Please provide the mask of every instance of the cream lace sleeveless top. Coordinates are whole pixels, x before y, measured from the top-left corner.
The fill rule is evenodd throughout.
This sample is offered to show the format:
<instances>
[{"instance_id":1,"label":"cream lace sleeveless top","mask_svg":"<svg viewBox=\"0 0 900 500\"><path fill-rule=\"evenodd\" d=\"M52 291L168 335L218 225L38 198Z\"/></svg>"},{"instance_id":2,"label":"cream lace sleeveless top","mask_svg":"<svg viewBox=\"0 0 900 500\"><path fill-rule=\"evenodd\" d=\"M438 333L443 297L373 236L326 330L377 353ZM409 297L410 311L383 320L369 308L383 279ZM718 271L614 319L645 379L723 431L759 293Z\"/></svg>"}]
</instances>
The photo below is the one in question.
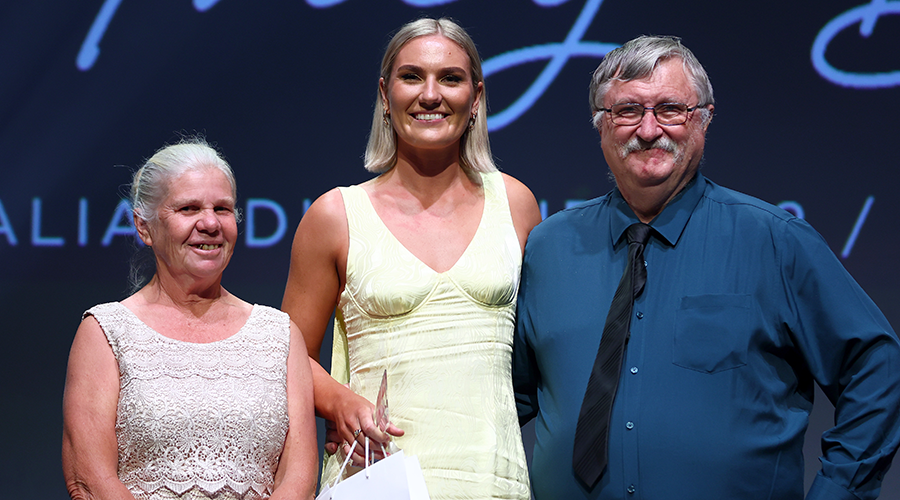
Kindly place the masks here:
<instances>
[{"instance_id":1,"label":"cream lace sleeveless top","mask_svg":"<svg viewBox=\"0 0 900 500\"><path fill-rule=\"evenodd\" d=\"M273 490L274 477L288 428L286 378L290 333L289 319L286 314L268 307L255 305L245 325L230 338L210 343L191 343L168 338L151 329L121 303L108 303L93 307L84 314L96 317L108 340L119 366L120 388L116 422L118 446L118 477L137 499L267 499Z\"/></svg>"},{"instance_id":2,"label":"cream lace sleeveless top","mask_svg":"<svg viewBox=\"0 0 900 500\"><path fill-rule=\"evenodd\" d=\"M375 403L383 372L387 370L390 419L406 433L393 441L408 455L418 456L431 499L530 499L529 484L511 380L511 355L515 307L522 253L512 221L502 174L482 174L485 200L481 222L468 248L451 269L440 274L421 262L394 237L375 211L364 189L358 186L341 189L348 220L350 240L347 265L347 280L336 314L332 375L343 383L349 381L351 389ZM336 457L327 458L322 481L333 482L340 464Z\"/></svg>"}]
</instances>

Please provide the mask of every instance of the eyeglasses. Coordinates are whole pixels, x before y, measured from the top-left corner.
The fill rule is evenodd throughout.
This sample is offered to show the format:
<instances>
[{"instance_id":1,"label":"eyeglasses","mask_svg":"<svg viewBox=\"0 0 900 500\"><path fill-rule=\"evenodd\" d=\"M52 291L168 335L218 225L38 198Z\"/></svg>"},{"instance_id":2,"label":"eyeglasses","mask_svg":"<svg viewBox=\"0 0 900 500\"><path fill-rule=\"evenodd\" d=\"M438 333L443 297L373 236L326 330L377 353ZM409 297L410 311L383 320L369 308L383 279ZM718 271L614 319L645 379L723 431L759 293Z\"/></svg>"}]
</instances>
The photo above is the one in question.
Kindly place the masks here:
<instances>
[{"instance_id":1,"label":"eyeglasses","mask_svg":"<svg viewBox=\"0 0 900 500\"><path fill-rule=\"evenodd\" d=\"M600 108L600 111L608 112L613 123L617 125L628 126L636 125L641 122L646 111L652 110L655 118L661 125L670 126L681 125L687 122L689 113L701 107L699 104L693 107L689 107L685 104L681 103L664 103L651 107L645 107L636 103L623 103L614 105L610 108Z\"/></svg>"}]
</instances>

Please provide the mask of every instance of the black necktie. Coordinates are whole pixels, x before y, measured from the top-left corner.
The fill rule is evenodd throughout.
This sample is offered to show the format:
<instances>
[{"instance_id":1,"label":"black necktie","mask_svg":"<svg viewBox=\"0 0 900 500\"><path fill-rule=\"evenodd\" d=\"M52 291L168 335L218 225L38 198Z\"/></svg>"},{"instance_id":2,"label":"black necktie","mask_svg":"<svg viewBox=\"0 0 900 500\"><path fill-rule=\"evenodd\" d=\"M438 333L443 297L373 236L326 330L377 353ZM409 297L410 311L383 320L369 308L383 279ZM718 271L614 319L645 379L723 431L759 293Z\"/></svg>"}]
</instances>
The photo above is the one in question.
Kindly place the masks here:
<instances>
[{"instance_id":1,"label":"black necktie","mask_svg":"<svg viewBox=\"0 0 900 500\"><path fill-rule=\"evenodd\" d=\"M628 245L628 262L612 301L603 331L600 344L590 377L577 423L573 457L573 466L576 474L590 489L594 486L608 463L608 435L611 411L619 380L629 331L633 301L643 290L647 275L643 256L645 244L650 234L651 226L637 222L626 229Z\"/></svg>"}]
</instances>

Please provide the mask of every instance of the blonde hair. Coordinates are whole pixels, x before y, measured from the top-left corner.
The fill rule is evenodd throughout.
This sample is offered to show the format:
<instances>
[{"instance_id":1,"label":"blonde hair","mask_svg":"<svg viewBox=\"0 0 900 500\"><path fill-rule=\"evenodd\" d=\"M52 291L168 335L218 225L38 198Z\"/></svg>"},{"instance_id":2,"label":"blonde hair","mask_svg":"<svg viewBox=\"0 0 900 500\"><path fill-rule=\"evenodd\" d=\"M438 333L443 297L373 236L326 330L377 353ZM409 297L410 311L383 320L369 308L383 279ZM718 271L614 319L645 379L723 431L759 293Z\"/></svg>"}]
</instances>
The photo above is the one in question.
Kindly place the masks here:
<instances>
[{"instance_id":1,"label":"blonde hair","mask_svg":"<svg viewBox=\"0 0 900 500\"><path fill-rule=\"evenodd\" d=\"M381 77L388 81L397 56L404 46L412 40L421 36L442 35L458 45L468 54L473 87L484 81L480 58L474 43L466 31L453 21L447 18L434 19L430 18L423 18L408 23L399 29L389 42L382 61ZM397 141L395 132L390 122L384 116L384 105L380 90L376 98L371 129L365 155L365 168L371 172L381 173L393 168L397 160ZM460 164L464 169L481 172L497 171L491 152L489 143L486 112L486 90L483 90L479 100L479 112L476 116L472 127L464 132L460 141Z\"/></svg>"}]
</instances>

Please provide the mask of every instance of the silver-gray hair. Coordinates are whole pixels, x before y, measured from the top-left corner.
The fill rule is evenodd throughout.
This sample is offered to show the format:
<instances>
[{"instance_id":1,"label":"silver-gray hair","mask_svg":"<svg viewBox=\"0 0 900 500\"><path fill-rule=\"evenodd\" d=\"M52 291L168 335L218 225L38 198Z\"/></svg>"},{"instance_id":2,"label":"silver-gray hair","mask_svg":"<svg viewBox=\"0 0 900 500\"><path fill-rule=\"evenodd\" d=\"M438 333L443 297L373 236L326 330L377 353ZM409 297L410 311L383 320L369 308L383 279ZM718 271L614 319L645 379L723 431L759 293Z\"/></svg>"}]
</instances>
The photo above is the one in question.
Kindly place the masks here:
<instances>
[{"instance_id":1,"label":"silver-gray hair","mask_svg":"<svg viewBox=\"0 0 900 500\"><path fill-rule=\"evenodd\" d=\"M640 36L607 53L603 60L595 71L591 80L589 97L594 127L599 129L605 95L615 81L626 82L650 76L660 63L672 58L680 58L686 73L693 83L704 122L711 118L711 112L703 106L714 104L713 89L705 70L691 51L681 43L680 38L668 36Z\"/></svg>"},{"instance_id":2,"label":"silver-gray hair","mask_svg":"<svg viewBox=\"0 0 900 500\"><path fill-rule=\"evenodd\" d=\"M224 158L201 137L194 136L182 139L179 143L162 147L140 167L133 177L130 192L130 199L134 214L141 219L148 222L157 220L160 205L167 195L170 181L187 172L208 168L218 169L227 177L232 190L232 196L237 199L236 183L233 170ZM236 210L236 215L240 220L240 215Z\"/></svg>"},{"instance_id":3,"label":"silver-gray hair","mask_svg":"<svg viewBox=\"0 0 900 500\"><path fill-rule=\"evenodd\" d=\"M455 22L447 18L434 19L430 18L422 18L406 24L398 30L389 43L384 55L381 68L381 77L387 82L390 78L396 58L404 46L415 38L431 35L441 35L456 43L465 51L470 61L470 71L474 88L484 81L480 58L475 45L468 33ZM397 143L396 134L391 123L384 115L385 105L379 90L375 103L372 124L365 155L365 169L375 173L381 173L393 168L397 160ZM462 134L460 145L460 163L463 168L471 171L488 172L496 170L489 144L487 122L486 88L484 87L479 102L478 111L473 126Z\"/></svg>"}]
</instances>

